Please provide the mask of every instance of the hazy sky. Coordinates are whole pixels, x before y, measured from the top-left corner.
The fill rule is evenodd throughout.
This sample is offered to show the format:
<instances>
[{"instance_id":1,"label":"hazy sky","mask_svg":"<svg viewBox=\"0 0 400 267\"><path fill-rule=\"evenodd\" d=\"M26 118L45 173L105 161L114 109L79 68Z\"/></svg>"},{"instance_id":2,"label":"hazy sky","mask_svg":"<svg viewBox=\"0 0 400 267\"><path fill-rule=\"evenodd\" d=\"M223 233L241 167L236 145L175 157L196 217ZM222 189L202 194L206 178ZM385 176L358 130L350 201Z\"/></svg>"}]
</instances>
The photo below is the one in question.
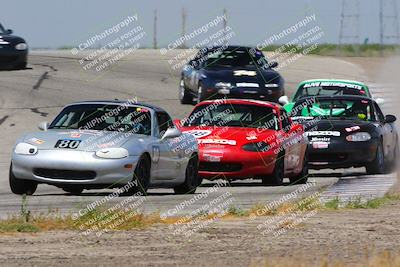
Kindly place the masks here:
<instances>
[{"instance_id":1,"label":"hazy sky","mask_svg":"<svg viewBox=\"0 0 400 267\"><path fill-rule=\"evenodd\" d=\"M272 1L252 0L242 1L228 0L224 1L208 0L196 1L186 0L147 0L143 1L125 0L89 0L85 1L71 0L47 0L25 1L2 1L0 21L5 28L12 28L16 34L24 37L32 48L43 47L57 48L63 46L75 46L85 40L120 21L130 14L138 14L139 18L137 23L143 27L147 35L143 41L144 45L151 46L153 30L153 11L156 7L158 11L158 42L161 47L180 37L181 29L181 8L185 7L187 11L187 32L190 32L206 23L216 16L221 14L224 7L228 10L228 24L235 33L235 37L229 41L234 44L255 44L266 39L273 33L277 33L299 21L307 14L316 14L315 25L319 26L325 34L321 42L338 42L339 20L341 8L341 0L328 1L324 0L286 0ZM367 37L372 42L379 42L378 0L359 0L361 17L359 30L361 42ZM348 29L350 33L355 30L354 24L350 23Z\"/></svg>"}]
</instances>

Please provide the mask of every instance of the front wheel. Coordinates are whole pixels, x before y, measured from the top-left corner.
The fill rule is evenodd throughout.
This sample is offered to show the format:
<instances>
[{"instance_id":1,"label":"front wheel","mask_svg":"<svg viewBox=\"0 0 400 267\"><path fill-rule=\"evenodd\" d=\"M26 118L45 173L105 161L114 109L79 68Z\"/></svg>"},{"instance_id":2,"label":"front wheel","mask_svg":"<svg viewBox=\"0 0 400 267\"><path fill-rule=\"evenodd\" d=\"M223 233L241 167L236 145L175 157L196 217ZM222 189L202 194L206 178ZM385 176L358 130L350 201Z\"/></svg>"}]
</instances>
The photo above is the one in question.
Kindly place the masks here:
<instances>
[{"instance_id":1,"label":"front wheel","mask_svg":"<svg viewBox=\"0 0 400 267\"><path fill-rule=\"evenodd\" d=\"M9 175L9 181L11 192L18 195L22 195L24 194L29 195L33 195L35 192L37 188L37 182L29 180L25 180L16 178L13 173L12 169L12 165L10 166Z\"/></svg>"},{"instance_id":2,"label":"front wheel","mask_svg":"<svg viewBox=\"0 0 400 267\"><path fill-rule=\"evenodd\" d=\"M283 184L284 174L284 153L277 155L275 162L274 170L271 176L263 177L262 179L262 183L265 185L276 185L278 186Z\"/></svg>"},{"instance_id":3,"label":"front wheel","mask_svg":"<svg viewBox=\"0 0 400 267\"><path fill-rule=\"evenodd\" d=\"M67 186L62 188L64 191L72 195L81 195L84 189L83 186L75 185L70 185L72 186Z\"/></svg>"},{"instance_id":4,"label":"front wheel","mask_svg":"<svg viewBox=\"0 0 400 267\"><path fill-rule=\"evenodd\" d=\"M150 180L150 159L147 157L143 155L139 160L136 166L133 177L133 183L135 183L134 187L130 187L127 191L122 194L124 195L131 195L135 194L139 192L144 195L146 195L147 190L149 186Z\"/></svg>"},{"instance_id":5,"label":"front wheel","mask_svg":"<svg viewBox=\"0 0 400 267\"><path fill-rule=\"evenodd\" d=\"M186 87L184 83L183 77L180 82L179 89L179 99L182 105L183 104L191 104L193 102L193 98L190 94L190 93Z\"/></svg>"},{"instance_id":6,"label":"front wheel","mask_svg":"<svg viewBox=\"0 0 400 267\"><path fill-rule=\"evenodd\" d=\"M381 174L385 173L385 166L383 148L382 143L379 143L376 151L375 158L374 160L366 165L366 168L367 174Z\"/></svg>"},{"instance_id":7,"label":"front wheel","mask_svg":"<svg viewBox=\"0 0 400 267\"><path fill-rule=\"evenodd\" d=\"M198 176L198 155L191 157L187 165L185 175L185 179L184 183L174 187L174 192L177 194L191 194L195 193L196 189L201 183L201 181Z\"/></svg>"},{"instance_id":8,"label":"front wheel","mask_svg":"<svg viewBox=\"0 0 400 267\"><path fill-rule=\"evenodd\" d=\"M198 88L197 99L197 103L198 103L202 102L205 98L204 97L203 87L201 83L199 83Z\"/></svg>"}]
</instances>

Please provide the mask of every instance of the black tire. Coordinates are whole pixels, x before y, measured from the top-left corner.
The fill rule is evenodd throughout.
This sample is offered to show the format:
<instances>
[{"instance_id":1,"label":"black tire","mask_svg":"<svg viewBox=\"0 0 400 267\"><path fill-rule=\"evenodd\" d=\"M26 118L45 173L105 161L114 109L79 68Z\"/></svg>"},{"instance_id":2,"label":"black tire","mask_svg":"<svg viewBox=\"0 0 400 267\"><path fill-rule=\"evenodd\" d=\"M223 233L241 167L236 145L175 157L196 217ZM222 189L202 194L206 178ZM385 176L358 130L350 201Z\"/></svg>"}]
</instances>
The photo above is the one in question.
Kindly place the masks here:
<instances>
[{"instance_id":1,"label":"black tire","mask_svg":"<svg viewBox=\"0 0 400 267\"><path fill-rule=\"evenodd\" d=\"M198 156L196 156L198 155L192 156L187 165L186 169L185 182L175 187L174 186L174 190L175 194L193 194L201 183L201 179L199 179L198 174Z\"/></svg>"},{"instance_id":2,"label":"black tire","mask_svg":"<svg viewBox=\"0 0 400 267\"><path fill-rule=\"evenodd\" d=\"M366 165L366 170L367 174L381 174L385 173L385 161L384 156L382 143L380 142L378 145L374 160Z\"/></svg>"},{"instance_id":3,"label":"black tire","mask_svg":"<svg viewBox=\"0 0 400 267\"><path fill-rule=\"evenodd\" d=\"M28 180L19 179L15 177L12 171L12 165L10 166L9 175L9 182L12 193L19 195L25 195L23 194L29 195L33 195L35 192L37 188L38 183L34 181Z\"/></svg>"},{"instance_id":4,"label":"black tire","mask_svg":"<svg viewBox=\"0 0 400 267\"><path fill-rule=\"evenodd\" d=\"M201 102L205 99L203 89L203 87L201 83L199 83L198 87L197 98L197 102L196 102L197 104Z\"/></svg>"},{"instance_id":5,"label":"black tire","mask_svg":"<svg viewBox=\"0 0 400 267\"><path fill-rule=\"evenodd\" d=\"M308 153L307 148L304 157L302 171L298 175L291 177L289 177L290 183L291 184L293 185L298 184L306 184L308 180L309 173L308 162Z\"/></svg>"},{"instance_id":6,"label":"black tire","mask_svg":"<svg viewBox=\"0 0 400 267\"><path fill-rule=\"evenodd\" d=\"M145 196L148 189L150 181L150 169L151 165L149 157L148 157L144 155L142 156L141 156L136 166L133 176L133 181L137 180L137 186L130 187L127 191L122 194L123 195L132 195L137 193L140 192Z\"/></svg>"},{"instance_id":7,"label":"black tire","mask_svg":"<svg viewBox=\"0 0 400 267\"><path fill-rule=\"evenodd\" d=\"M186 87L184 83L183 77L180 81L179 88L179 99L182 105L183 104L192 104L193 102L193 98L189 91Z\"/></svg>"},{"instance_id":8,"label":"black tire","mask_svg":"<svg viewBox=\"0 0 400 267\"><path fill-rule=\"evenodd\" d=\"M278 186L283 184L284 174L284 153L279 153L275 161L275 165L274 170L271 176L268 176L262 177L262 183L265 185L274 185Z\"/></svg>"},{"instance_id":9,"label":"black tire","mask_svg":"<svg viewBox=\"0 0 400 267\"><path fill-rule=\"evenodd\" d=\"M62 188L64 191L72 195L81 195L84 189L84 187L79 185L70 185L72 186L67 186Z\"/></svg>"}]
</instances>

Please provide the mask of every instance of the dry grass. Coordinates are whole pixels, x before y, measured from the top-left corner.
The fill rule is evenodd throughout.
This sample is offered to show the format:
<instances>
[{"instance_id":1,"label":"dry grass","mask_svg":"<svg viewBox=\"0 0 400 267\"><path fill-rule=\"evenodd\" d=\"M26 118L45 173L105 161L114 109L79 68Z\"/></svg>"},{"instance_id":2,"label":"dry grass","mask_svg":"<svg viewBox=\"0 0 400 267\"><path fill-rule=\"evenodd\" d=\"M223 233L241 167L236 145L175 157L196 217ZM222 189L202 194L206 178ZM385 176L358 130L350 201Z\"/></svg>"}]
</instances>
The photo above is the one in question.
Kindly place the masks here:
<instances>
[{"instance_id":1,"label":"dry grass","mask_svg":"<svg viewBox=\"0 0 400 267\"><path fill-rule=\"evenodd\" d=\"M333 260L326 257L318 259L313 259L312 257L286 258L265 258L261 264L259 262L251 264L250 266L256 266L273 267L277 266L282 267L306 267L310 266L321 267L382 267L396 267L400 266L400 251L396 252L391 252L387 250L379 253L375 253L371 255L367 254L364 258L357 261L353 263L346 262L342 260Z\"/></svg>"}]
</instances>

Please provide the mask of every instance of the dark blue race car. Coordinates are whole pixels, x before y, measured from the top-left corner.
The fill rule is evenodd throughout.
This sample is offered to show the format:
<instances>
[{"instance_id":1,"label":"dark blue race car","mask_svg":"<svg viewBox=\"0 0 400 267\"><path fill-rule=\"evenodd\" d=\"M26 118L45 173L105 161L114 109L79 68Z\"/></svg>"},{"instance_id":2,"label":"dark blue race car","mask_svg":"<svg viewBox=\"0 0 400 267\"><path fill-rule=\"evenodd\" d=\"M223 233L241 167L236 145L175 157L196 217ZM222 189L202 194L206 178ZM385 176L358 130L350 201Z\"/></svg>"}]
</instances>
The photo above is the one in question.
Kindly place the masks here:
<instances>
[{"instance_id":1,"label":"dark blue race car","mask_svg":"<svg viewBox=\"0 0 400 267\"><path fill-rule=\"evenodd\" d=\"M27 64L28 46L23 38L13 35L12 34L12 30L8 29L6 30L0 23L0 69L25 69Z\"/></svg>"},{"instance_id":2,"label":"dark blue race car","mask_svg":"<svg viewBox=\"0 0 400 267\"><path fill-rule=\"evenodd\" d=\"M198 103L204 100L221 98L225 97L229 98L256 99L277 102L280 96L284 95L284 80L277 71L272 69L278 66L277 62L268 62L262 52L256 48L237 46L221 46L216 47L200 49L196 56L185 65L182 72L179 89L179 98L182 104L191 104L194 100Z\"/></svg>"}]
</instances>

